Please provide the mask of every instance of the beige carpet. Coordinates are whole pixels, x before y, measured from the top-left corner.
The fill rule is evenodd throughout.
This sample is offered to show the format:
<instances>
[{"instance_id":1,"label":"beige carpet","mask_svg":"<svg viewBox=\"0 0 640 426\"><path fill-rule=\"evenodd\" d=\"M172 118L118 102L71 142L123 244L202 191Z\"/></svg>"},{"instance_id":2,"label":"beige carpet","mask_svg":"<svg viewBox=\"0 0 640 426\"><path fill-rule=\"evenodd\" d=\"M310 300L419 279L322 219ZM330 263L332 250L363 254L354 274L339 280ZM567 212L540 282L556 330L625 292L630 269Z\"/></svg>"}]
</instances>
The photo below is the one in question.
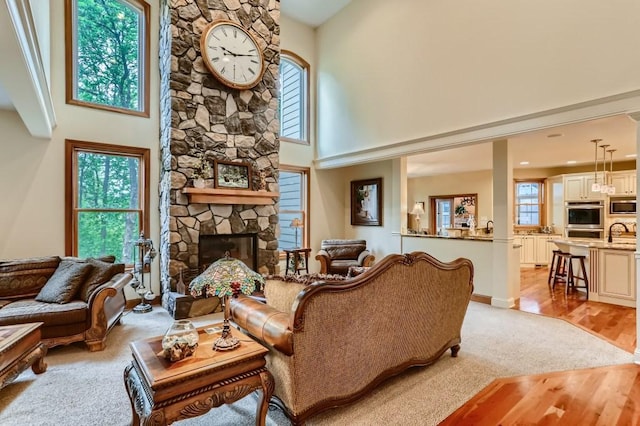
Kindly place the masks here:
<instances>
[{"instance_id":1,"label":"beige carpet","mask_svg":"<svg viewBox=\"0 0 640 426\"><path fill-rule=\"evenodd\" d=\"M520 375L632 362L632 355L563 321L511 310L504 310L472 302L463 327L461 350L457 358L451 358L447 353L434 365L424 368L415 368L386 382L365 398L349 406L328 411L309 420L308 425L435 425L497 377ZM130 314L123 317L122 325L115 328L109 337L107 350L90 354L81 344L52 349L47 357L48 371L41 375L35 375L29 370L21 374L15 381L0 392L0 425L130 425L130 407L122 379L123 370L130 361L129 341L163 334L173 320L163 309L155 308L150 314ZM253 425L257 398L251 395L232 405L215 409L201 417L176 423L184 426L225 425ZM268 425L289 425L288 421L279 410L269 410ZM221 317L219 313L194 320L197 325L208 324Z\"/></svg>"}]
</instances>

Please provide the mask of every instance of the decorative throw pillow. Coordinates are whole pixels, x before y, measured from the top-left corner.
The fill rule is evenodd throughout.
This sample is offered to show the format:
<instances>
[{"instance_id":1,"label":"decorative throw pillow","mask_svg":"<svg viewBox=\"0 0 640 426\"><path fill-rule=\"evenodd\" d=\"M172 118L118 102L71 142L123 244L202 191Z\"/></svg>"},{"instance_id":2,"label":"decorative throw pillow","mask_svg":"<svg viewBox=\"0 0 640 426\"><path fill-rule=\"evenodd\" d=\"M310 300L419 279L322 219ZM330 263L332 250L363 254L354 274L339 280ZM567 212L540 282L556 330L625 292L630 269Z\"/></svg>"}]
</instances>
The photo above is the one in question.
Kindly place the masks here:
<instances>
[{"instance_id":1,"label":"decorative throw pillow","mask_svg":"<svg viewBox=\"0 0 640 426\"><path fill-rule=\"evenodd\" d=\"M86 262L94 267L93 268L84 281L80 289L79 298L88 303L89 298L96 288L108 281L116 274L124 272L125 265L120 263L116 264L92 258L88 258Z\"/></svg>"},{"instance_id":2,"label":"decorative throw pillow","mask_svg":"<svg viewBox=\"0 0 640 426\"><path fill-rule=\"evenodd\" d=\"M36 301L62 304L70 302L78 292L83 283L85 278L90 272L93 267L90 263L78 262L62 260L54 273L35 298Z\"/></svg>"}]
</instances>

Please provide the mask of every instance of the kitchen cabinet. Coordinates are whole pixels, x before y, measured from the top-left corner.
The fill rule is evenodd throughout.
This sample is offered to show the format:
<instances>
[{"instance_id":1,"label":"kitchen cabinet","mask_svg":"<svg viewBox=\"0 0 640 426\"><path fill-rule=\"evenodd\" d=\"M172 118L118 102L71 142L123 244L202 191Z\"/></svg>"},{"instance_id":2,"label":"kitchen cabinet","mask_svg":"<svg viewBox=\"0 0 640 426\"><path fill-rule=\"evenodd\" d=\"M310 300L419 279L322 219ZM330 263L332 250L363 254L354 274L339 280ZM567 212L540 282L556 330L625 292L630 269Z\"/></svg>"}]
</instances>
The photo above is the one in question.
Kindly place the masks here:
<instances>
[{"instance_id":1,"label":"kitchen cabinet","mask_svg":"<svg viewBox=\"0 0 640 426\"><path fill-rule=\"evenodd\" d=\"M635 307L636 293L636 269L634 255L634 251L620 250L613 250L603 249L599 251L599 271L598 294L599 301L619 304L627 306Z\"/></svg>"},{"instance_id":2,"label":"kitchen cabinet","mask_svg":"<svg viewBox=\"0 0 640 426\"><path fill-rule=\"evenodd\" d=\"M545 265L549 264L551 258L552 252L555 248L555 245L549 241L558 238L558 235L514 235L514 244L521 244L520 255L520 265Z\"/></svg>"},{"instance_id":3,"label":"kitchen cabinet","mask_svg":"<svg viewBox=\"0 0 640 426\"><path fill-rule=\"evenodd\" d=\"M594 173L587 173L583 174L570 174L564 176L564 201L572 201L595 200L604 199L605 195L599 192L592 192L591 190L592 184L596 181ZM598 173L599 181L602 181L602 173Z\"/></svg>"},{"instance_id":4,"label":"kitchen cabinet","mask_svg":"<svg viewBox=\"0 0 640 426\"><path fill-rule=\"evenodd\" d=\"M552 253L555 248L555 244L550 241L553 239L558 238L558 236L538 235L535 238L535 264L541 265L545 265L549 264L552 256Z\"/></svg>"},{"instance_id":5,"label":"kitchen cabinet","mask_svg":"<svg viewBox=\"0 0 640 426\"><path fill-rule=\"evenodd\" d=\"M636 195L636 172L622 171L620 172L614 172L609 175L609 185L615 186L615 191L616 195Z\"/></svg>"}]
</instances>

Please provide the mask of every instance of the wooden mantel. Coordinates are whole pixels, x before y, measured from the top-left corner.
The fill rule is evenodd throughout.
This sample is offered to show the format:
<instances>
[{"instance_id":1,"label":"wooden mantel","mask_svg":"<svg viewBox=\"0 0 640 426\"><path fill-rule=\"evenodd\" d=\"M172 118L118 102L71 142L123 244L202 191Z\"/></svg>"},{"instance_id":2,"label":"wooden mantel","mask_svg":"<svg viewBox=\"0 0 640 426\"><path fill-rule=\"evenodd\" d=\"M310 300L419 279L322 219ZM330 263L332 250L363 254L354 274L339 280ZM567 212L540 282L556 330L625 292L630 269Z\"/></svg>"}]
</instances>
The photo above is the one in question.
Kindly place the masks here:
<instances>
[{"instance_id":1,"label":"wooden mantel","mask_svg":"<svg viewBox=\"0 0 640 426\"><path fill-rule=\"evenodd\" d=\"M190 203L207 204L233 204L256 205L269 205L274 204L273 198L277 198L281 195L277 192L259 191L219 188L195 188L189 187L182 190L183 194L187 194Z\"/></svg>"}]
</instances>

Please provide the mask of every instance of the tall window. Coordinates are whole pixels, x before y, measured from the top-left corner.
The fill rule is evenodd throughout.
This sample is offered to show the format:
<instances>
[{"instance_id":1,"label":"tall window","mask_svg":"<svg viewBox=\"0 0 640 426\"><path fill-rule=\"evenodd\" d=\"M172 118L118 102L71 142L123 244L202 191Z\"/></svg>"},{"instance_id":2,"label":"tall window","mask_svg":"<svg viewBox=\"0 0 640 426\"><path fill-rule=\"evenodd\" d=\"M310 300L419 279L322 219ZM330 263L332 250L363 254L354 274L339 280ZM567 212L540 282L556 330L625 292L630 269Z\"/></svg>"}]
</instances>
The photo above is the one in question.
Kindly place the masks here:
<instances>
[{"instance_id":1,"label":"tall window","mask_svg":"<svg viewBox=\"0 0 640 426\"><path fill-rule=\"evenodd\" d=\"M544 221L544 186L542 181L532 180L528 181L515 181L515 197L514 201L515 207L515 226L542 226Z\"/></svg>"},{"instance_id":2,"label":"tall window","mask_svg":"<svg viewBox=\"0 0 640 426\"><path fill-rule=\"evenodd\" d=\"M281 54L280 71L280 139L287 141L309 144L308 128L309 114L309 107L308 84L309 64L298 56L290 52L283 50Z\"/></svg>"},{"instance_id":3,"label":"tall window","mask_svg":"<svg viewBox=\"0 0 640 426\"><path fill-rule=\"evenodd\" d=\"M133 262L133 242L139 238L141 231L148 237L149 227L149 185L148 176L150 157L148 149L66 140L66 233L67 237L66 254L83 257L95 257L105 255L115 255L118 262L129 264Z\"/></svg>"},{"instance_id":4,"label":"tall window","mask_svg":"<svg viewBox=\"0 0 640 426\"><path fill-rule=\"evenodd\" d=\"M141 0L66 0L66 95L67 103L98 108L144 116L149 116L149 97L148 90L149 68L149 5Z\"/></svg>"},{"instance_id":5,"label":"tall window","mask_svg":"<svg viewBox=\"0 0 640 426\"><path fill-rule=\"evenodd\" d=\"M309 190L309 168L305 168L281 165L279 175L280 202L279 225L280 223L279 250L281 250L308 246L309 214L308 194Z\"/></svg>"}]
</instances>

